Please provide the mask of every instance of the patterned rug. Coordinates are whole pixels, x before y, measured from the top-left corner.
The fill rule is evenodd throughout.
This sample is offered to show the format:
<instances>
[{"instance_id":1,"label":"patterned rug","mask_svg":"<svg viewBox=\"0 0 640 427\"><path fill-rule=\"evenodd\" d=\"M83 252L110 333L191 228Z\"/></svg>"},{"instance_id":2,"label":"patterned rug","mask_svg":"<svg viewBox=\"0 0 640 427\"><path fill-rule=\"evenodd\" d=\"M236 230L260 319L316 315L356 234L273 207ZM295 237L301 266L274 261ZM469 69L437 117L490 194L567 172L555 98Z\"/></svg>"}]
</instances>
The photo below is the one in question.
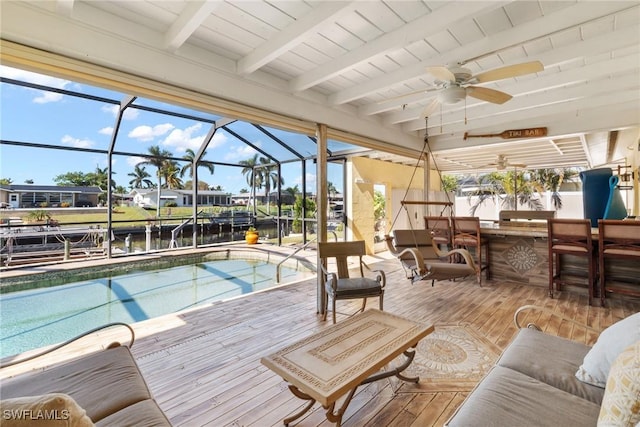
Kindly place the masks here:
<instances>
[{"instance_id":1,"label":"patterned rug","mask_svg":"<svg viewBox=\"0 0 640 427\"><path fill-rule=\"evenodd\" d=\"M399 388L398 392L409 392L407 393L446 391L470 391L495 363L501 352L499 348L467 325L444 325L435 327L435 331L420 342L416 350L416 356L411 366L404 373L405 377L419 376L421 381L417 384L404 382L393 377L393 385Z\"/></svg>"}]
</instances>

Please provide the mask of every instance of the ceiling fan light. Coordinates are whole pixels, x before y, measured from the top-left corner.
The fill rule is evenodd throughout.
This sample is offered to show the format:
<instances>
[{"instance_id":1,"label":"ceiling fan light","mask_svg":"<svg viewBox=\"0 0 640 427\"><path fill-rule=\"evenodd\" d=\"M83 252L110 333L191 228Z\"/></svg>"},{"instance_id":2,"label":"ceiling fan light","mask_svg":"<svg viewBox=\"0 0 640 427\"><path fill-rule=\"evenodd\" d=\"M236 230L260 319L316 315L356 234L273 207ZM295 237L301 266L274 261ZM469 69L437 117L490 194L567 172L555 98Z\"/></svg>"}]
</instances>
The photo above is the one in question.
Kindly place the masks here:
<instances>
[{"instance_id":1,"label":"ceiling fan light","mask_svg":"<svg viewBox=\"0 0 640 427\"><path fill-rule=\"evenodd\" d=\"M442 91L439 95L439 99L441 103L446 104L454 104L459 102L465 99L466 95L466 91L464 88L457 86L451 86Z\"/></svg>"}]
</instances>

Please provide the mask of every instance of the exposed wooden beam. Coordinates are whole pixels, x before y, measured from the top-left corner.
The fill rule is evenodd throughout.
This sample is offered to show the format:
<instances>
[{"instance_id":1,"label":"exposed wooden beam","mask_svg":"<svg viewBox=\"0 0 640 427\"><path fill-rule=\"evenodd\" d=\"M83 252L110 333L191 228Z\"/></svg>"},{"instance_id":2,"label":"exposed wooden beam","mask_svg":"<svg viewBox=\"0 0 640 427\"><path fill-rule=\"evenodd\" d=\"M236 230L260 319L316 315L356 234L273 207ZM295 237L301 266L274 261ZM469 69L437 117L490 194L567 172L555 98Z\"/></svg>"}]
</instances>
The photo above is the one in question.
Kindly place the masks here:
<instances>
[{"instance_id":1,"label":"exposed wooden beam","mask_svg":"<svg viewBox=\"0 0 640 427\"><path fill-rule=\"evenodd\" d=\"M618 137L618 131L614 130L609 132L607 140L607 153L606 158L608 163L612 162L614 154L616 150L617 143Z\"/></svg>"},{"instance_id":2,"label":"exposed wooden beam","mask_svg":"<svg viewBox=\"0 0 640 427\"><path fill-rule=\"evenodd\" d=\"M602 85L590 84L575 85L557 89L553 95L543 92L515 98L503 105L487 104L477 108L473 113L467 111L467 124L464 123L465 110L443 113L443 125L448 133L454 131L462 133L479 125L490 130L493 125L503 124L502 114L511 113L510 117L530 120L531 125L523 127L533 127L537 122L536 118L556 114L572 114L579 117L583 110L588 110L598 107L609 107L613 108L626 102L638 101L637 94L640 89L640 83L635 75L626 75L612 79L602 80ZM405 124L404 128L408 131L416 131L424 128L424 124L419 118ZM438 134L440 123L436 120L430 135ZM589 99L589 105L585 108L584 99ZM544 127L544 122L539 125Z\"/></svg>"},{"instance_id":3,"label":"exposed wooden beam","mask_svg":"<svg viewBox=\"0 0 640 427\"><path fill-rule=\"evenodd\" d=\"M205 0L201 1L188 1L183 11L165 34L165 47L171 50L177 50L197 29L210 15L214 11L224 2L220 0Z\"/></svg>"},{"instance_id":4,"label":"exposed wooden beam","mask_svg":"<svg viewBox=\"0 0 640 427\"><path fill-rule=\"evenodd\" d=\"M301 43L312 33L316 32L328 23L332 23L340 16L354 10L356 6L355 2L332 1L328 2L321 2L320 5L281 31L277 32L275 36L238 61L237 68L238 73L245 75L255 71Z\"/></svg>"},{"instance_id":5,"label":"exposed wooden beam","mask_svg":"<svg viewBox=\"0 0 640 427\"><path fill-rule=\"evenodd\" d=\"M61 15L68 17L71 17L73 12L74 0L57 0L55 3L56 12Z\"/></svg>"},{"instance_id":6,"label":"exposed wooden beam","mask_svg":"<svg viewBox=\"0 0 640 427\"><path fill-rule=\"evenodd\" d=\"M366 96L386 88L391 87L415 78L424 74L425 67L463 61L467 58L480 56L484 53L488 53L505 49L519 43L524 43L554 33L574 27L592 19L600 17L604 14L613 13L628 6L628 4L621 5L615 2L602 2L592 9L585 9L579 4L565 8L557 12L495 34L489 37L472 42L432 58L370 80L366 82L336 92L329 96L329 102L334 105L343 104ZM629 43L635 43L638 34L629 39ZM535 56L529 56L529 60L540 59Z\"/></svg>"},{"instance_id":7,"label":"exposed wooden beam","mask_svg":"<svg viewBox=\"0 0 640 427\"><path fill-rule=\"evenodd\" d=\"M330 79L346 71L371 58L402 47L410 43L420 40L444 30L453 23L467 20L481 12L491 9L495 9L509 2L496 2L489 5L483 2L471 2L467 3L449 2L431 13L408 23L396 30L385 34L360 47L293 79L289 87L293 92L301 91Z\"/></svg>"},{"instance_id":8,"label":"exposed wooden beam","mask_svg":"<svg viewBox=\"0 0 640 427\"><path fill-rule=\"evenodd\" d=\"M607 67L603 67L601 63L596 62L583 67L570 69L561 73L546 74L533 79L501 85L500 89L514 96L514 99L504 104L500 108L501 114L522 108L515 102L519 96L530 94L526 98L529 103L533 101L533 95L543 99L539 94L533 94L541 88L558 88L553 91L546 91L544 98L549 103L558 102L567 99L563 88L589 81L608 78L613 74L619 74L624 75L628 72L637 69L640 62L640 46L635 46L636 52L625 56L613 59L607 62ZM424 128L424 123L421 117L424 106L420 105L411 108L398 109L386 115L384 121L387 125L407 122L414 120L419 129ZM454 111L463 111L465 108L469 116L486 114L495 108L485 102L478 101L468 98L466 105L462 102L454 105L447 105L444 109L445 114ZM396 108L405 102L411 102L419 96L425 101L437 96L437 92L430 92L397 99ZM438 116L438 110L431 117ZM639 32L640 27L635 27Z\"/></svg>"}]
</instances>

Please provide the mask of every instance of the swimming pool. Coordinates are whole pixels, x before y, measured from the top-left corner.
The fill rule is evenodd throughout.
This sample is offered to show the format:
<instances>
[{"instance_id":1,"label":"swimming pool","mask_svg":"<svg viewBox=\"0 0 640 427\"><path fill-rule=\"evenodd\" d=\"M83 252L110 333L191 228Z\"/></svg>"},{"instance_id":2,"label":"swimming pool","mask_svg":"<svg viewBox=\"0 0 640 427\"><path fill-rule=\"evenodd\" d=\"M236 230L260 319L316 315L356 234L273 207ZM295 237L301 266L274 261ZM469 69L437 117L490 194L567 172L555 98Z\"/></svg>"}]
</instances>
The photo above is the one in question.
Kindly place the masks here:
<instances>
[{"instance_id":1,"label":"swimming pool","mask_svg":"<svg viewBox=\"0 0 640 427\"><path fill-rule=\"evenodd\" d=\"M29 350L61 342L92 328L111 322L135 322L225 299L273 287L275 283L276 264L264 260L250 259L224 259L202 262L151 271L138 271L47 287L8 293L0 295L0 358ZM282 282L290 282L309 275L289 267L281 267Z\"/></svg>"}]
</instances>

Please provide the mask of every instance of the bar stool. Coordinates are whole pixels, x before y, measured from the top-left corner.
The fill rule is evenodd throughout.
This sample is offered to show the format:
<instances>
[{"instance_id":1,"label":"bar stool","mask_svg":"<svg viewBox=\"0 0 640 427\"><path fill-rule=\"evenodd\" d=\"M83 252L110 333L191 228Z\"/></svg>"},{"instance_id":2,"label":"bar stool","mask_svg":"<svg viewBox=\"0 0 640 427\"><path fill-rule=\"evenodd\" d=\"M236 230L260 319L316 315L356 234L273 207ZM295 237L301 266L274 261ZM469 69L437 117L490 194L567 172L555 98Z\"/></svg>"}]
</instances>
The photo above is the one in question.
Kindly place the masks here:
<instances>
[{"instance_id":1,"label":"bar stool","mask_svg":"<svg viewBox=\"0 0 640 427\"><path fill-rule=\"evenodd\" d=\"M485 270L486 279L490 280L490 253L488 240L481 238L480 231L480 219L477 217L452 217L452 245L457 248L475 248L474 255L478 267L477 278L478 284L481 284L481 278L482 270ZM485 255L483 259L483 247L485 250Z\"/></svg>"},{"instance_id":2,"label":"bar stool","mask_svg":"<svg viewBox=\"0 0 640 427\"><path fill-rule=\"evenodd\" d=\"M555 284L560 292L562 284L577 284L566 280L566 276L578 276L580 268L569 269L562 261L562 255L568 255L586 258L588 266L588 281L587 285L589 298L589 305L592 305L595 287L596 273L596 251L593 246L590 219L548 219L548 236L549 280L549 296L553 298Z\"/></svg>"},{"instance_id":3,"label":"bar stool","mask_svg":"<svg viewBox=\"0 0 640 427\"><path fill-rule=\"evenodd\" d=\"M636 296L640 296L640 221L628 220L607 220L599 219L598 224L599 260L599 281L601 304L605 306L606 293L618 293ZM631 260L626 265L623 260ZM622 282L633 282L626 285ZM615 283L611 279L618 279ZM635 281L635 290L633 284Z\"/></svg>"},{"instance_id":4,"label":"bar stool","mask_svg":"<svg viewBox=\"0 0 640 427\"><path fill-rule=\"evenodd\" d=\"M424 216L425 227L432 235L433 242L437 244L439 248L448 251L452 249L452 235L449 217L437 216Z\"/></svg>"}]
</instances>

